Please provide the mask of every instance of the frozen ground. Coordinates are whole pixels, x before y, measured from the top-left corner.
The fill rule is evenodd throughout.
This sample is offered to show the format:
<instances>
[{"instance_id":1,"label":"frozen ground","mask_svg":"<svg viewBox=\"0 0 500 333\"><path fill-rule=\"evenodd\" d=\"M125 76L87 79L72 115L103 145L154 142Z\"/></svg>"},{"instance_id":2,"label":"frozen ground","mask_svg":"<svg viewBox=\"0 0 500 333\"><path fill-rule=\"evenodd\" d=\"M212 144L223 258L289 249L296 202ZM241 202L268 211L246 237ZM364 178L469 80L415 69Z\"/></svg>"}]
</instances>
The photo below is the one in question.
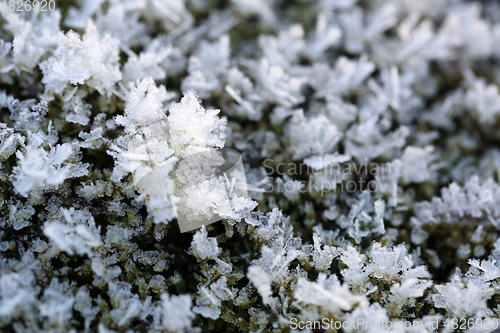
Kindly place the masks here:
<instances>
[{"instance_id":1,"label":"frozen ground","mask_svg":"<svg viewBox=\"0 0 500 333\"><path fill-rule=\"evenodd\" d=\"M488 1L430 0L143 0L27 1L0 1L0 332L286 332L319 328L349 332L407 332L497 331L500 311L500 131L500 2ZM233 148L240 152L249 196L240 195L237 184L203 182L194 176L212 165L181 163L175 177L165 181L170 197L159 194L156 181L137 183L145 174L209 148ZM177 216L190 220L209 219L215 215L223 219L192 232L180 233Z\"/></svg>"}]
</instances>

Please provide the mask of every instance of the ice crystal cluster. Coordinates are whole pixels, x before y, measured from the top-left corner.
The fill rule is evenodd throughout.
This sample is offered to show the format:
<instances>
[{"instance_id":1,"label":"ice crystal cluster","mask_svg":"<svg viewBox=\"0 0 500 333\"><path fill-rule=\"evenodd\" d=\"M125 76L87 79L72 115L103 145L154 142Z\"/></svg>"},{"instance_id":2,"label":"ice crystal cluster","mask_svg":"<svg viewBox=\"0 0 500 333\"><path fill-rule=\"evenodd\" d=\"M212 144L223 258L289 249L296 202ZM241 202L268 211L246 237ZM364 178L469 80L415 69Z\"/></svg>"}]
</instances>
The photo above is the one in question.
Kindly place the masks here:
<instances>
[{"instance_id":1,"label":"ice crystal cluster","mask_svg":"<svg viewBox=\"0 0 500 333\"><path fill-rule=\"evenodd\" d=\"M292 332L318 329L316 322L372 322L374 326L331 325L328 331L409 332L496 331L500 312L500 66L500 3L495 1L427 0L60 0L52 10L5 4L0 11L0 332ZM155 183L140 187L135 180L167 162L176 161L206 148L234 148L242 154L249 198L237 197L233 192L207 187L201 192L188 188L192 166L186 164L176 180L179 190L173 197L188 213L217 214L223 219L193 232L180 233L174 204L154 190ZM169 130L151 132L152 126L165 126Z\"/></svg>"}]
</instances>

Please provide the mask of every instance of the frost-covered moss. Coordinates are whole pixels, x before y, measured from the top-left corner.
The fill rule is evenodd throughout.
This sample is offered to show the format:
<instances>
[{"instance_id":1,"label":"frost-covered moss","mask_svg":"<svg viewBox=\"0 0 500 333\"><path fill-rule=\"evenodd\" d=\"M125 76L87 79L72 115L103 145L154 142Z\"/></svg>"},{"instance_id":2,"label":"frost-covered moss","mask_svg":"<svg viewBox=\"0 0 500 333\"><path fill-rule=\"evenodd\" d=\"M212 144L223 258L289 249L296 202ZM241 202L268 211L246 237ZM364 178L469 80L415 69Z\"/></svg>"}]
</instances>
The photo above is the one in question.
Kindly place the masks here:
<instances>
[{"instance_id":1,"label":"frost-covered moss","mask_svg":"<svg viewBox=\"0 0 500 333\"><path fill-rule=\"evenodd\" d=\"M244 0L222 1L175 0L161 1L58 1L53 11L0 9L0 331L31 332L236 332L290 332L313 321L349 322L361 320L381 323L385 332L410 323L427 322L418 332L453 332L453 320L476 320L468 328L494 332L500 312L500 223L499 77L500 7L496 2L449 0L326 0L316 1ZM192 172L211 168L212 164L191 165L189 157L210 148L232 147L241 153L249 197L241 196L234 182L224 188L194 177ZM179 233L178 213L188 220L218 215L222 220L193 232ZM173 177L161 179L170 196L162 195L156 182L142 177L177 164ZM371 331L364 326L349 326L329 331Z\"/></svg>"}]
</instances>

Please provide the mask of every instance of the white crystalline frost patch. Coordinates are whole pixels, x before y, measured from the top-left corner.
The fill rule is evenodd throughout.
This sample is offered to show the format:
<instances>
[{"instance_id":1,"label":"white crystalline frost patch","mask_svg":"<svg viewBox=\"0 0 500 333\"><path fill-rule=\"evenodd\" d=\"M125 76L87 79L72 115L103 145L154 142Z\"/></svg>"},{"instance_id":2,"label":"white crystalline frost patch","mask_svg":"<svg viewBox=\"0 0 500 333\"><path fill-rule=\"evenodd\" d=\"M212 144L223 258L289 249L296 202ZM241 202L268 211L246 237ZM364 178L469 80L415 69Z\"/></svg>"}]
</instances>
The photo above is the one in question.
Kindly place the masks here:
<instances>
[{"instance_id":1,"label":"white crystalline frost patch","mask_svg":"<svg viewBox=\"0 0 500 333\"><path fill-rule=\"evenodd\" d=\"M87 211L77 211L73 208L69 210L63 209L64 220L48 222L44 224L44 233L56 246L60 250L65 252L70 255L76 254L81 255L85 254L90 256L92 249L101 245L102 243L100 236L100 227L96 227L94 219L91 213Z\"/></svg>"},{"instance_id":2,"label":"white crystalline frost patch","mask_svg":"<svg viewBox=\"0 0 500 333\"><path fill-rule=\"evenodd\" d=\"M46 87L57 93L61 93L68 83L75 85L85 83L95 88L103 93L108 92L111 88L122 77L119 67L119 41L107 35L101 37L95 25L89 20L86 27L86 31L82 39L77 33L70 31L64 36L61 32L59 44L53 55L47 60L41 63L40 66L44 75L42 81Z\"/></svg>"},{"instance_id":3,"label":"white crystalline frost patch","mask_svg":"<svg viewBox=\"0 0 500 333\"><path fill-rule=\"evenodd\" d=\"M68 160L74 152L72 144L62 144L51 148L50 151L32 146L28 146L24 153L17 151L16 156L18 159L18 164L14 169L12 178L15 191L25 197L31 194L38 195L45 190L53 189L60 185L68 178L78 177L88 174L87 165L83 164L71 164Z\"/></svg>"}]
</instances>

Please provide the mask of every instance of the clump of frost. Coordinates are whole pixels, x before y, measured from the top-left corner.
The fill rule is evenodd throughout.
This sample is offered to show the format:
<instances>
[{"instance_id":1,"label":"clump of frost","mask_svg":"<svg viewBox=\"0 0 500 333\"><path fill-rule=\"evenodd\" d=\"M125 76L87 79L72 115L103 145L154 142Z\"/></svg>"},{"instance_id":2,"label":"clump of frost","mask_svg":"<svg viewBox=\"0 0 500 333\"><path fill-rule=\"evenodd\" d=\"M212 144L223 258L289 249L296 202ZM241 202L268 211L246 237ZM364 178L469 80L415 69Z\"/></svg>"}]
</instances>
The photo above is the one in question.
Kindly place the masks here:
<instances>
[{"instance_id":1,"label":"clump of frost","mask_svg":"<svg viewBox=\"0 0 500 333\"><path fill-rule=\"evenodd\" d=\"M40 64L40 66L44 75L42 81L45 85L47 90L60 93L66 88L68 83L75 85L85 83L103 93L109 92L114 84L122 78L118 63L119 57L119 42L108 35L101 37L95 25L89 20L86 26L86 32L81 40L77 33L70 31L65 35L60 35L57 48L52 56Z\"/></svg>"},{"instance_id":2,"label":"clump of frost","mask_svg":"<svg viewBox=\"0 0 500 333\"><path fill-rule=\"evenodd\" d=\"M272 296L271 279L261 267L257 266L250 266L248 270L247 276L250 281L254 284L258 292L261 296L263 300L263 303L268 305L274 308L275 301Z\"/></svg>"},{"instance_id":3,"label":"clump of frost","mask_svg":"<svg viewBox=\"0 0 500 333\"><path fill-rule=\"evenodd\" d=\"M438 293L432 296L436 307L441 308L445 308L450 314L450 316L457 318L464 318L472 316L481 318L488 314L486 301L493 295L494 290L490 288L485 288L480 285L478 285L473 281L469 281L466 283L462 280L459 274L454 274L451 279L451 281L441 286L436 286Z\"/></svg>"},{"instance_id":4,"label":"clump of frost","mask_svg":"<svg viewBox=\"0 0 500 333\"><path fill-rule=\"evenodd\" d=\"M16 156L19 162L13 171L12 180L15 192L27 198L30 194L35 197L40 197L44 191L56 189L68 178L80 177L88 174L88 164L78 163L72 163L71 161L78 160L77 156L78 148L68 143L51 147L49 151L39 146L41 142L34 141L42 139L40 135L32 135L33 142L27 146L23 153L22 151L16 151Z\"/></svg>"},{"instance_id":5,"label":"clump of frost","mask_svg":"<svg viewBox=\"0 0 500 333\"><path fill-rule=\"evenodd\" d=\"M190 250L193 255L199 259L203 260L212 259L216 258L221 252L221 250L218 246L216 238L212 237L208 237L208 234L204 226L194 235Z\"/></svg>"},{"instance_id":6,"label":"clump of frost","mask_svg":"<svg viewBox=\"0 0 500 333\"><path fill-rule=\"evenodd\" d=\"M183 332L195 332L200 330L192 326L192 321L195 317L195 314L191 311L192 305L191 297L187 295L174 296L166 293L162 295L161 302L162 300L161 306L158 310L160 314L160 322L156 324L159 329L165 329L170 331Z\"/></svg>"},{"instance_id":7,"label":"clump of frost","mask_svg":"<svg viewBox=\"0 0 500 333\"><path fill-rule=\"evenodd\" d=\"M447 222L448 223L490 223L499 228L500 222L500 213L498 203L500 199L500 186L492 179L481 182L477 176L472 176L463 188L454 182L447 187L442 189L441 193L441 197L435 197L430 201L422 202L416 205L416 216L413 220L413 223L419 224Z\"/></svg>"},{"instance_id":8,"label":"clump of frost","mask_svg":"<svg viewBox=\"0 0 500 333\"><path fill-rule=\"evenodd\" d=\"M85 254L90 256L92 249L101 245L100 228L96 226L94 218L88 210L76 211L74 208L62 210L63 221L54 221L45 223L44 228L44 233L49 239L58 249L67 253L70 255L77 254L81 255Z\"/></svg>"},{"instance_id":9,"label":"clump of frost","mask_svg":"<svg viewBox=\"0 0 500 333\"><path fill-rule=\"evenodd\" d=\"M214 283L213 283L208 286L203 286L199 287L198 293L199 297L196 302L196 306L193 307L193 312L201 315L206 318L217 319L221 316L221 306L223 301L231 300L234 296L234 291L227 287L227 277L222 277Z\"/></svg>"},{"instance_id":10,"label":"clump of frost","mask_svg":"<svg viewBox=\"0 0 500 333\"><path fill-rule=\"evenodd\" d=\"M176 151L176 155L182 156L191 152L198 152L196 148L217 147L224 148L225 138L225 130L227 119L218 117L220 110L205 110L201 105L200 101L194 92L190 91L185 94L180 103L176 103L170 107L169 112L168 121L170 125L170 136L169 145Z\"/></svg>"}]
</instances>

